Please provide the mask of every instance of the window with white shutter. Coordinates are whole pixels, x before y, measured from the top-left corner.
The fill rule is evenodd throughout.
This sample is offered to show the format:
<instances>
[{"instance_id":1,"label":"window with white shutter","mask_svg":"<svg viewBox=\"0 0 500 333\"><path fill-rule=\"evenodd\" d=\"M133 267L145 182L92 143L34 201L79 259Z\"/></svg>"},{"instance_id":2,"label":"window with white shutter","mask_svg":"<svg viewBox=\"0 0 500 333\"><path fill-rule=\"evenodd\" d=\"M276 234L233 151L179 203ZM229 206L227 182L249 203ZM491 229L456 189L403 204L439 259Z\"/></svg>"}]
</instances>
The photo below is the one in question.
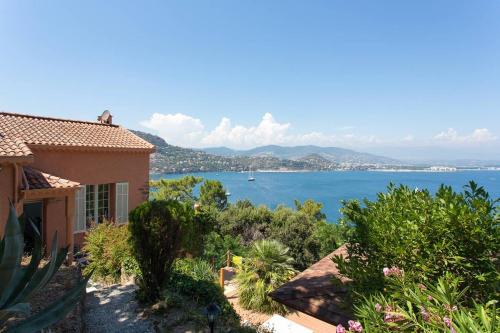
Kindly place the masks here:
<instances>
[{"instance_id":1,"label":"window with white shutter","mask_svg":"<svg viewBox=\"0 0 500 333\"><path fill-rule=\"evenodd\" d=\"M85 202L86 194L86 190L85 186L81 186L76 192L75 201L75 210L74 229L74 233L85 232L86 230L86 211Z\"/></svg>"},{"instance_id":2,"label":"window with white shutter","mask_svg":"<svg viewBox=\"0 0 500 333\"><path fill-rule=\"evenodd\" d=\"M128 205L128 186L129 188L127 181L122 183L116 183L116 223L120 224L128 222L128 212L129 214Z\"/></svg>"}]
</instances>

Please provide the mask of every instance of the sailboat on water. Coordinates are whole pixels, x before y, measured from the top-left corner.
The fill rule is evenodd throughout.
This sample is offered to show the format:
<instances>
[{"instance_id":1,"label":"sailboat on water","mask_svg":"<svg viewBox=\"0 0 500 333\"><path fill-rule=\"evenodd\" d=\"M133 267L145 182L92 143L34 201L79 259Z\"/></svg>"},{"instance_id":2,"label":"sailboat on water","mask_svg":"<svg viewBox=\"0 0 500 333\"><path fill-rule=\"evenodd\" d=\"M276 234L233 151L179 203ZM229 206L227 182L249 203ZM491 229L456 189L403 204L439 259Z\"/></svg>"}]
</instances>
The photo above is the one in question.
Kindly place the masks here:
<instances>
[{"instance_id":1,"label":"sailboat on water","mask_svg":"<svg viewBox=\"0 0 500 333\"><path fill-rule=\"evenodd\" d=\"M249 168L248 177L248 181L255 181L255 179L251 166Z\"/></svg>"}]
</instances>

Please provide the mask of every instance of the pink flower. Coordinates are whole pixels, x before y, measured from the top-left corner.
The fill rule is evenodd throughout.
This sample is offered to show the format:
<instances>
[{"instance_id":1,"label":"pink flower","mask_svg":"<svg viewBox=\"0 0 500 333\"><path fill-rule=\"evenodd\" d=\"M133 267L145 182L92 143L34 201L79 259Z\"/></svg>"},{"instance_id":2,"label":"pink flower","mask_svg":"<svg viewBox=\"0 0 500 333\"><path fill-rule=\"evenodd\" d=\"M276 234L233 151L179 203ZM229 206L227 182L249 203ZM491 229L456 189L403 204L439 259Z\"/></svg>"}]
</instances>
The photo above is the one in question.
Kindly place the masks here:
<instances>
[{"instance_id":1,"label":"pink flower","mask_svg":"<svg viewBox=\"0 0 500 333\"><path fill-rule=\"evenodd\" d=\"M381 312L382 308L382 306L378 303L376 303L375 308L375 309L377 312Z\"/></svg>"},{"instance_id":2,"label":"pink flower","mask_svg":"<svg viewBox=\"0 0 500 333\"><path fill-rule=\"evenodd\" d=\"M363 330L363 328L360 322L351 320L349 322L348 320L349 327L349 331L358 332L362 332Z\"/></svg>"},{"instance_id":3,"label":"pink flower","mask_svg":"<svg viewBox=\"0 0 500 333\"><path fill-rule=\"evenodd\" d=\"M399 313L395 312L395 310L389 305L387 305L384 310L385 310L384 321L387 322L396 322L404 320L404 316L403 316Z\"/></svg>"},{"instance_id":4,"label":"pink flower","mask_svg":"<svg viewBox=\"0 0 500 333\"><path fill-rule=\"evenodd\" d=\"M420 312L422 316L422 318L424 321L428 321L429 319L429 315L425 308L424 307L420 307Z\"/></svg>"},{"instance_id":5,"label":"pink flower","mask_svg":"<svg viewBox=\"0 0 500 333\"><path fill-rule=\"evenodd\" d=\"M344 333L346 332L344 327L340 324L338 324L336 328L336 333Z\"/></svg>"},{"instance_id":6,"label":"pink flower","mask_svg":"<svg viewBox=\"0 0 500 333\"><path fill-rule=\"evenodd\" d=\"M446 316L442 318L444 319L443 320L445 324L447 327L451 327L451 319Z\"/></svg>"},{"instance_id":7,"label":"pink flower","mask_svg":"<svg viewBox=\"0 0 500 333\"><path fill-rule=\"evenodd\" d=\"M432 301L433 299L433 298L430 294L427 298L428 301Z\"/></svg>"},{"instance_id":8,"label":"pink flower","mask_svg":"<svg viewBox=\"0 0 500 333\"><path fill-rule=\"evenodd\" d=\"M422 291L428 290L426 289L428 288L424 285L420 283L419 285L418 283L418 288Z\"/></svg>"},{"instance_id":9,"label":"pink flower","mask_svg":"<svg viewBox=\"0 0 500 333\"><path fill-rule=\"evenodd\" d=\"M456 333L455 329L452 327L450 327L450 333Z\"/></svg>"},{"instance_id":10,"label":"pink flower","mask_svg":"<svg viewBox=\"0 0 500 333\"><path fill-rule=\"evenodd\" d=\"M403 275L403 271L398 268L393 266L393 267L390 268L384 267L382 271L383 271L384 276L388 277L389 276L401 276Z\"/></svg>"}]
</instances>

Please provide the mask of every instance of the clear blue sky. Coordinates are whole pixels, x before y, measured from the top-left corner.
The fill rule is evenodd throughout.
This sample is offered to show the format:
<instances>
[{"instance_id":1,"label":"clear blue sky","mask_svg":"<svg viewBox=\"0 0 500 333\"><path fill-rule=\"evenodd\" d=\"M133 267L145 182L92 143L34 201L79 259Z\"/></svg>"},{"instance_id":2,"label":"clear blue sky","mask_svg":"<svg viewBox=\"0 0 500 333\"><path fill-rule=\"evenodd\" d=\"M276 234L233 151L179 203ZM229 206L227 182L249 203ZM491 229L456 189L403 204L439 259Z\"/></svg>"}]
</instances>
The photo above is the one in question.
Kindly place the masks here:
<instances>
[{"instance_id":1,"label":"clear blue sky","mask_svg":"<svg viewBox=\"0 0 500 333\"><path fill-rule=\"evenodd\" d=\"M173 143L186 146L217 146L248 147L267 143L336 145L403 157L487 158L500 160L500 1L400 1L270 1L46 1L12 1L0 1L0 110L14 112L93 120L103 109L110 109L119 123L127 127L158 133Z\"/></svg>"}]
</instances>

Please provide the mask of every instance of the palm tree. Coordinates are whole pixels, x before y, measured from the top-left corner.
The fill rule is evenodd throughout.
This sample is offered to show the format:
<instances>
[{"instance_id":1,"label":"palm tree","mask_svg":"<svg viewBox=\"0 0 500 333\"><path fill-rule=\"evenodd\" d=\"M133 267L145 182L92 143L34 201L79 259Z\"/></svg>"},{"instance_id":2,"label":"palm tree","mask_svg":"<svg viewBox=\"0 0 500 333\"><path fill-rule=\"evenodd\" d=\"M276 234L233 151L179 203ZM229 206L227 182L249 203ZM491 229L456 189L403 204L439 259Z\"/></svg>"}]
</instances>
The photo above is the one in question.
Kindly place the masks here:
<instances>
[{"instance_id":1,"label":"palm tree","mask_svg":"<svg viewBox=\"0 0 500 333\"><path fill-rule=\"evenodd\" d=\"M286 313L286 307L272 300L268 294L286 282L294 276L296 272L292 265L294 260L288 255L289 249L280 243L274 240L261 240L255 242L250 250L248 258L245 258L236 277L239 285L239 303L243 308L266 313Z\"/></svg>"}]
</instances>

